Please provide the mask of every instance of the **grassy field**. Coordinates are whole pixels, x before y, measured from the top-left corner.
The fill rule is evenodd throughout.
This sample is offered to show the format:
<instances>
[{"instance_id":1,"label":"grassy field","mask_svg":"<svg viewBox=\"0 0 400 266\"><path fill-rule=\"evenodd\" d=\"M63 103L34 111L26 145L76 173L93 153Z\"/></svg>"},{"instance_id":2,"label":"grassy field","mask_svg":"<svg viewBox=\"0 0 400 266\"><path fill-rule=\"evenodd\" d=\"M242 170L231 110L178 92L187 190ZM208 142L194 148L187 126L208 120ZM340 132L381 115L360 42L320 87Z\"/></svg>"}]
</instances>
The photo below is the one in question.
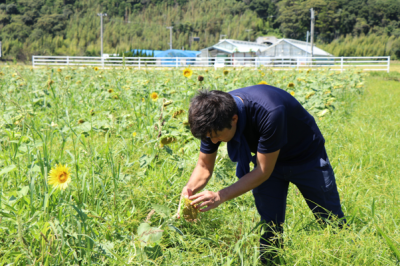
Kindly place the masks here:
<instances>
[{"instance_id":1,"label":"grassy field","mask_svg":"<svg viewBox=\"0 0 400 266\"><path fill-rule=\"evenodd\" d=\"M391 61L390 68L391 73L392 71L396 72L400 72L400 61Z\"/></svg>"},{"instance_id":2,"label":"grassy field","mask_svg":"<svg viewBox=\"0 0 400 266\"><path fill-rule=\"evenodd\" d=\"M318 225L296 188L290 187L284 237L285 249L280 251L287 265L397 265L400 259L399 200L397 192L400 188L397 179L400 173L399 159L399 109L400 93L396 74L374 73L367 77L365 73L346 72L342 74L330 71L275 72L263 70L198 71L188 78L184 77L181 71L138 71L127 69L108 70L84 69L32 69L28 67L15 66L0 69L0 178L0 265L172 265L257 265L259 231L257 227L259 218L250 192L230 201L207 213L202 214L197 224L174 218L181 191L196 162L200 142L191 136L186 124L186 111L191 98L200 87L228 90L264 82L285 89L297 98L316 118L327 141L326 146L335 171L344 211L349 222L346 230L337 230L334 223L324 227ZM229 161L225 149L221 149L217 161L215 173L207 188L215 191L235 182L234 165ZM48 181L49 174L56 164L68 165L71 181L65 190L55 189ZM198 75L203 76L204 81L198 81Z\"/></svg>"},{"instance_id":3,"label":"grassy field","mask_svg":"<svg viewBox=\"0 0 400 266\"><path fill-rule=\"evenodd\" d=\"M378 77L372 77L367 79L365 95L359 98L354 98L346 111L319 124L327 140L326 146L337 177L343 208L349 222L349 229L340 231L333 234L328 228L321 230L306 230L307 222L303 220L303 226L299 226L297 230L292 230L298 222L298 217L307 217L308 223L313 223L313 219L304 205L293 206L287 213L294 213L292 221L287 223L287 240L290 244L285 251L289 265L297 264L304 265L397 265L400 259L400 236L399 226L400 216L397 210L399 205L399 197L398 192L400 188L397 178L400 173L400 168L398 163L400 159L398 152L400 145L399 135L400 121L400 96L399 83L395 81L384 81ZM299 197L293 201L302 202Z\"/></svg>"}]
</instances>

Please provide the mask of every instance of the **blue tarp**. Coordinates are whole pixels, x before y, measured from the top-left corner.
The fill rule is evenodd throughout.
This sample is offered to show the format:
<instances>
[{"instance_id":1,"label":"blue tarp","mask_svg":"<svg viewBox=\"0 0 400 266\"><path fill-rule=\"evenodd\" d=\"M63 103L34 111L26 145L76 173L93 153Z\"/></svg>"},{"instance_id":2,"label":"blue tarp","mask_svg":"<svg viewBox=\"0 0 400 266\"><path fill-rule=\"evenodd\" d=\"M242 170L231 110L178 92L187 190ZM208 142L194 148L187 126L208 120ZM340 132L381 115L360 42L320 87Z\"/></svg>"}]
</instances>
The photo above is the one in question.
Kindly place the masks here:
<instances>
[{"instance_id":1,"label":"blue tarp","mask_svg":"<svg viewBox=\"0 0 400 266\"><path fill-rule=\"evenodd\" d=\"M154 56L158 56L156 55L162 52L163 52L165 51L157 50L146 50L136 49L132 49L131 52L135 53L140 52L145 53L147 56L151 56L154 52Z\"/></svg>"},{"instance_id":2,"label":"blue tarp","mask_svg":"<svg viewBox=\"0 0 400 266\"><path fill-rule=\"evenodd\" d=\"M196 57L196 56L201 53L198 51L180 50L176 49L168 49L170 50L162 51L159 53L155 54L155 57Z\"/></svg>"},{"instance_id":3,"label":"blue tarp","mask_svg":"<svg viewBox=\"0 0 400 266\"><path fill-rule=\"evenodd\" d=\"M160 52L162 53L155 54L155 57L196 57L201 52L197 51L182 50L174 49L170 49L168 50ZM180 64L179 59L177 63L176 61L178 60L174 59L162 59L161 61L161 65L175 65ZM187 59L185 64L188 65L194 64L195 60L196 59Z\"/></svg>"},{"instance_id":4,"label":"blue tarp","mask_svg":"<svg viewBox=\"0 0 400 266\"><path fill-rule=\"evenodd\" d=\"M175 49L170 49L165 51L155 50L150 50L132 49L131 51L134 53L140 52L147 55L148 56L150 56L154 54L154 57L171 57L171 59L162 59L161 61L161 65L171 66L180 65L180 60L176 61L175 57L195 57L202 52L196 51L183 50ZM196 59L187 59L185 63L186 66L186 64L190 65L194 64L195 60Z\"/></svg>"}]
</instances>

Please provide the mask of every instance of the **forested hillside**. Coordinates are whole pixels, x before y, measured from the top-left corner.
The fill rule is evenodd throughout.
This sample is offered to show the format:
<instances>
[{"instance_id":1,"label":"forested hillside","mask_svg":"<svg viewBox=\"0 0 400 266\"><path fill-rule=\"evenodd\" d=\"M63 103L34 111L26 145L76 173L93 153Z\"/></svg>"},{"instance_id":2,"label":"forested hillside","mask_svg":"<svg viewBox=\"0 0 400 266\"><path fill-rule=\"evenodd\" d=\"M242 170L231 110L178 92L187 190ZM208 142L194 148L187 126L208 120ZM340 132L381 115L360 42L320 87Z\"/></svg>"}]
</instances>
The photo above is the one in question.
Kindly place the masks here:
<instances>
[{"instance_id":1,"label":"forested hillside","mask_svg":"<svg viewBox=\"0 0 400 266\"><path fill-rule=\"evenodd\" d=\"M173 48L182 49L189 49L189 36L199 36L201 41L193 43L191 49L196 50L215 44L222 34L231 39L254 40L257 36L270 35L305 40L310 23L310 7L316 10L316 23L315 34L317 42L326 50L336 55L389 55L400 59L400 1L395 0L256 0L92 0L0 0L0 39L3 43L3 57L21 60L29 60L32 55L100 55L100 18L97 13L102 12L108 14L104 19L104 53L111 53L132 49L169 49L169 30L165 27L173 25Z\"/></svg>"}]
</instances>

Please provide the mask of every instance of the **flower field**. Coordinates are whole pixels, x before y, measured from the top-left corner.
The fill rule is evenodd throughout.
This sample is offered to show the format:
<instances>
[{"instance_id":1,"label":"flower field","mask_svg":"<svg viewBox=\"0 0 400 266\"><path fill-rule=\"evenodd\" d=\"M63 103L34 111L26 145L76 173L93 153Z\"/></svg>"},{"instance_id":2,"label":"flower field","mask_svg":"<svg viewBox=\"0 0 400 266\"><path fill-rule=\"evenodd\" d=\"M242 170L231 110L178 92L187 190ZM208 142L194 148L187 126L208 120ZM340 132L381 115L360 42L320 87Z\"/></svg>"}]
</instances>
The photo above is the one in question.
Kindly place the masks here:
<instances>
[{"instance_id":1,"label":"flower field","mask_svg":"<svg viewBox=\"0 0 400 266\"><path fill-rule=\"evenodd\" d=\"M364 73L349 72L339 73L327 70L275 71L264 69L220 69L198 70L194 69L152 70L76 68L51 68L33 69L21 66L0 67L0 265L110 265L257 265L259 231L255 229L259 219L250 193L222 205L216 210L200 214L195 224L175 217L181 191L197 161L199 141L193 138L187 125L187 111L191 97L201 88L229 91L238 88L259 84L267 84L284 89L294 96L321 124L345 109L350 97L364 93ZM225 149L221 149L217 159L216 170L208 188L216 190L235 182L234 165L228 159ZM288 199L288 206L303 206L302 216L307 210L301 199ZM302 226L308 230L318 226L309 224ZM292 189L289 196L299 193Z\"/></svg>"}]
</instances>

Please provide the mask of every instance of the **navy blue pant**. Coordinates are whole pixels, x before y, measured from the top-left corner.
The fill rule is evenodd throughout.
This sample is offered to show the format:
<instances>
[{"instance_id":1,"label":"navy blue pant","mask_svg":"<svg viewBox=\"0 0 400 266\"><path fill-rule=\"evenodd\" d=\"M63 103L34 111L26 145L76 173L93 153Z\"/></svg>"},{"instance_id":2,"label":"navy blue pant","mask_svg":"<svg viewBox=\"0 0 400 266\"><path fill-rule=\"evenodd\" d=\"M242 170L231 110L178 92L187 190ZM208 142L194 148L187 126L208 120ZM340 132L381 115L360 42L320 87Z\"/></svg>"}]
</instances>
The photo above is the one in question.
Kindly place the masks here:
<instances>
[{"instance_id":1,"label":"navy blue pant","mask_svg":"<svg viewBox=\"0 0 400 266\"><path fill-rule=\"evenodd\" d=\"M285 219L286 202L289 183L290 181L299 189L306 201L309 207L317 218L323 218L328 219L334 216L342 219L344 215L342 212L334 174L324 147L323 147L316 158L308 162L301 165L292 166L276 165L269 179L253 190L256 206L263 222L267 224L265 233L260 240L261 246L280 246L282 243L274 243L273 239L275 234L273 231L282 232L282 224Z\"/></svg>"}]
</instances>

